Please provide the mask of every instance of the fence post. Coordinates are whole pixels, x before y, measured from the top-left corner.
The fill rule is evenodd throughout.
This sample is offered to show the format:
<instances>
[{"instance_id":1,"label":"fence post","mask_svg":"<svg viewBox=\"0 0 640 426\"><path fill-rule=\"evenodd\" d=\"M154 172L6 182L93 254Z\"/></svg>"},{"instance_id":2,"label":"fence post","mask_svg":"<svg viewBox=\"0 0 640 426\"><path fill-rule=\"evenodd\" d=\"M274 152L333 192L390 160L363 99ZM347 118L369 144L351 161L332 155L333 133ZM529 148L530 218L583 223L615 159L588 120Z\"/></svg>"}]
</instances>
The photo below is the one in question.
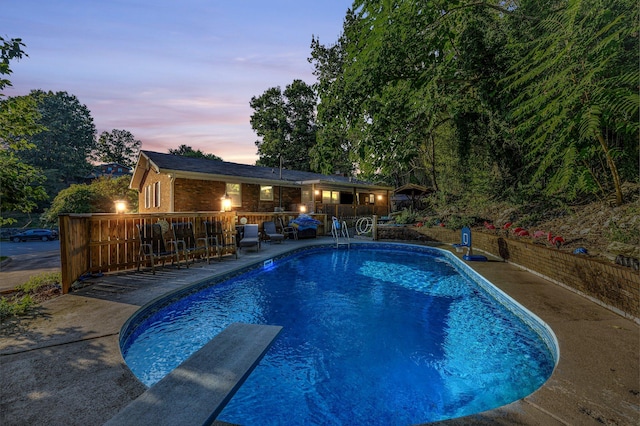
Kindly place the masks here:
<instances>
[{"instance_id":1,"label":"fence post","mask_svg":"<svg viewBox=\"0 0 640 426\"><path fill-rule=\"evenodd\" d=\"M71 275L70 258L69 254L71 246L69 236L70 232L69 217L68 215L60 215L59 218L60 253L61 265L61 279L62 293L67 294L73 282Z\"/></svg>"}]
</instances>

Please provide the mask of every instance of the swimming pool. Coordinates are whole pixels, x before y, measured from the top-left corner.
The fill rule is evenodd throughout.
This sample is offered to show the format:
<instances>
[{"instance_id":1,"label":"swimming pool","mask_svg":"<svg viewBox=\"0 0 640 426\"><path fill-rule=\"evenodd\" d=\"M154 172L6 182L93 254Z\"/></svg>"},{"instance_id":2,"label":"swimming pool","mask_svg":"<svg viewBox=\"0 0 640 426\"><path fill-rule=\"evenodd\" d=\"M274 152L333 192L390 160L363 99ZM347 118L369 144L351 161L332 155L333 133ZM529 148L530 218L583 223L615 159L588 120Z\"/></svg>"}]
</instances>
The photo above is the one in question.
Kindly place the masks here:
<instances>
[{"instance_id":1,"label":"swimming pool","mask_svg":"<svg viewBox=\"0 0 640 426\"><path fill-rule=\"evenodd\" d=\"M146 385L154 384L232 322L283 325L284 329L268 353L221 414L219 420L241 424L412 424L458 417L495 408L527 396L541 386L551 374L558 360L557 344L550 328L472 271L450 253L437 249L397 244L354 245L349 251L323 247L306 249L275 260L269 268L257 268L225 278L224 282L204 283L143 308L122 330L121 347L128 366Z\"/></svg>"}]
</instances>

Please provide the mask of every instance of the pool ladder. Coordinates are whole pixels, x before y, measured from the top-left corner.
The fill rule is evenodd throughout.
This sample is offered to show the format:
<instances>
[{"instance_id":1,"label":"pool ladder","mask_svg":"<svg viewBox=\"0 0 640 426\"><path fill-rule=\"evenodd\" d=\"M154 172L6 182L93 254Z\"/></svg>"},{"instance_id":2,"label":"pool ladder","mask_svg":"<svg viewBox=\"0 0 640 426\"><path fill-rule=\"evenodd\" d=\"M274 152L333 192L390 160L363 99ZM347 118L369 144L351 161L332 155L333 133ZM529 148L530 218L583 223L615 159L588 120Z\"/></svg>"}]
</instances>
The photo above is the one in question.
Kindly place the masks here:
<instances>
[{"instance_id":1,"label":"pool ladder","mask_svg":"<svg viewBox=\"0 0 640 426\"><path fill-rule=\"evenodd\" d=\"M345 246L346 248L350 248L350 241L348 229L345 220L341 224L336 217L332 217L332 237L334 238L337 250L341 246Z\"/></svg>"}]
</instances>

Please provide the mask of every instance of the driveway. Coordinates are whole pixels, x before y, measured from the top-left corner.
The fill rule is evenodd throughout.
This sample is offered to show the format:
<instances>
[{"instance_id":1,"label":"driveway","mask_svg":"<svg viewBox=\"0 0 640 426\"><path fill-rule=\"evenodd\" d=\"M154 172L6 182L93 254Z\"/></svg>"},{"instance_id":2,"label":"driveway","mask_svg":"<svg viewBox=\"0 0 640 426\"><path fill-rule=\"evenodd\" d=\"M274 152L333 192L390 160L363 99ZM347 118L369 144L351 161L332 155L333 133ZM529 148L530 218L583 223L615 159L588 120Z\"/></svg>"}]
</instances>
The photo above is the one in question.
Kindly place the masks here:
<instances>
[{"instance_id":1,"label":"driveway","mask_svg":"<svg viewBox=\"0 0 640 426\"><path fill-rule=\"evenodd\" d=\"M0 242L0 255L10 257L9 261L4 262L0 268L0 293L12 289L28 280L30 276L39 274L45 272L56 272L60 271L60 250L59 240L46 242L36 241L32 242L16 243L5 241Z\"/></svg>"}]
</instances>

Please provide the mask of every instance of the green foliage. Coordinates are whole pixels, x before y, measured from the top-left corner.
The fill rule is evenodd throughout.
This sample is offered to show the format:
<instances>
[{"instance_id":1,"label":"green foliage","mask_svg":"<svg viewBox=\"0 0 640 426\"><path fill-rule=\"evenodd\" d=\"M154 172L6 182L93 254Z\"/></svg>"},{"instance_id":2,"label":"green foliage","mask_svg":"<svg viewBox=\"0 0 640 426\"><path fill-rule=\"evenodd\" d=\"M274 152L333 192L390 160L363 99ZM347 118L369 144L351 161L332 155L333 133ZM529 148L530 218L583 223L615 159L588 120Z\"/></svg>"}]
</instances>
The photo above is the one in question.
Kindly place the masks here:
<instances>
[{"instance_id":1,"label":"green foliage","mask_svg":"<svg viewBox=\"0 0 640 426\"><path fill-rule=\"evenodd\" d=\"M400 224L411 224L416 223L419 217L418 213L414 211L410 208L404 209L398 215L394 216L395 223Z\"/></svg>"},{"instance_id":2,"label":"green foliage","mask_svg":"<svg viewBox=\"0 0 640 426\"><path fill-rule=\"evenodd\" d=\"M222 161L221 158L211 153L203 153L200 149L196 150L189 146L183 144L176 149L168 149L169 154L176 155L185 156L183 157L200 158Z\"/></svg>"},{"instance_id":3,"label":"green foliage","mask_svg":"<svg viewBox=\"0 0 640 426\"><path fill-rule=\"evenodd\" d=\"M473 227L476 221L476 218L464 216L452 215L445 221L445 225L448 229L459 230L465 227Z\"/></svg>"},{"instance_id":4,"label":"green foliage","mask_svg":"<svg viewBox=\"0 0 640 426\"><path fill-rule=\"evenodd\" d=\"M452 197L515 200L519 203L559 196L565 201L617 191L625 180L637 181L639 95L636 88L639 80L638 9L632 0L525 0L517 2L403 1L357 0L346 14L341 35L334 45L323 45L314 37L310 62L314 65L319 99L317 144L311 149L312 166L325 172L344 169L357 170L362 177L399 186L410 182L432 187Z\"/></svg>"},{"instance_id":5,"label":"green foliage","mask_svg":"<svg viewBox=\"0 0 640 426\"><path fill-rule=\"evenodd\" d=\"M129 167L134 166L141 146L141 141L134 138L133 134L125 130L114 129L110 132L102 132L99 137L94 154L97 160L106 163L117 163Z\"/></svg>"},{"instance_id":6,"label":"green foliage","mask_svg":"<svg viewBox=\"0 0 640 426\"><path fill-rule=\"evenodd\" d=\"M61 274L58 272L51 272L47 273L43 273L31 276L26 282L16 287L16 294L6 297L0 297L0 320L4 320L11 317L26 315L36 303L34 297L40 293L54 287L59 286L61 282Z\"/></svg>"},{"instance_id":7,"label":"green foliage","mask_svg":"<svg viewBox=\"0 0 640 426\"><path fill-rule=\"evenodd\" d=\"M60 272L46 272L31 276L26 282L16 287L16 291L17 290L26 294L30 294L32 295L36 293L44 287L60 284L61 282L61 276Z\"/></svg>"},{"instance_id":8,"label":"green foliage","mask_svg":"<svg viewBox=\"0 0 640 426\"><path fill-rule=\"evenodd\" d=\"M14 219L6 216L6 212L15 211L29 213L36 207L38 202L47 199L47 194L41 184L46 180L40 169L22 161L19 157L19 153L35 148L27 139L41 131L43 127L38 125L37 121L40 117L37 110L35 100L26 98L8 98L0 101L0 214L5 213L0 218L0 226L15 223ZM25 46L20 39L6 40L0 36L0 75L11 75L10 61L27 55L21 49ZM7 86L11 86L11 82L7 79L0 79L0 90Z\"/></svg>"},{"instance_id":9,"label":"green foliage","mask_svg":"<svg viewBox=\"0 0 640 426\"><path fill-rule=\"evenodd\" d=\"M637 245L638 241L640 241L640 230L637 226L625 227L618 225L615 221L611 221L608 226L607 232L607 236L608 240L620 242L620 243Z\"/></svg>"},{"instance_id":10,"label":"green foliage","mask_svg":"<svg viewBox=\"0 0 640 426\"><path fill-rule=\"evenodd\" d=\"M12 211L31 212L37 205L37 201L48 199L44 189L40 184L44 183L45 178L39 170L21 161L14 153L7 149L2 149L0 152L0 197L1 209L3 212ZM0 227L9 224L16 222L13 219L6 217L0 217Z\"/></svg>"},{"instance_id":11,"label":"green foliage","mask_svg":"<svg viewBox=\"0 0 640 426\"><path fill-rule=\"evenodd\" d=\"M89 111L86 106L81 104L76 97L65 92L46 92L39 90L34 90L28 96L36 103L39 115L37 123L47 129L32 135L17 135L29 141L33 145L32 149L19 151L18 154L22 161L34 167L42 169L48 177L45 187L49 196L53 197L59 190L61 184L65 186L83 179L92 169L92 165L88 162L95 147L95 126Z\"/></svg>"},{"instance_id":12,"label":"green foliage","mask_svg":"<svg viewBox=\"0 0 640 426\"><path fill-rule=\"evenodd\" d=\"M115 201L123 199L127 201L128 211L137 211L137 204L138 196L137 191L128 189L130 179L127 175L118 178L102 177L94 181L90 184L73 184L69 187L61 191L54 199L49 209L48 208L42 216L43 223L52 224L57 223L59 214L72 213L111 213L115 212Z\"/></svg>"},{"instance_id":13,"label":"green foliage","mask_svg":"<svg viewBox=\"0 0 640 426\"><path fill-rule=\"evenodd\" d=\"M23 50L24 44L20 38L6 39L0 36L0 75L9 75L13 72L10 67L10 61L20 59L24 56L28 56ZM5 78L0 78L0 90L2 90L8 86L12 86L11 81Z\"/></svg>"},{"instance_id":14,"label":"green foliage","mask_svg":"<svg viewBox=\"0 0 640 426\"><path fill-rule=\"evenodd\" d=\"M4 320L11 317L25 315L32 308L35 303L30 295L25 295L18 298L7 299L9 298L0 297L0 320Z\"/></svg>"},{"instance_id":15,"label":"green foliage","mask_svg":"<svg viewBox=\"0 0 640 426\"><path fill-rule=\"evenodd\" d=\"M258 97L252 97L250 105L254 110L250 120L252 128L261 139L255 142L258 149L259 158L257 165L272 167L283 167L295 170L310 171L309 150L315 145L316 139L315 109L316 105L316 95L312 87L301 80L294 80L292 84L288 85L283 92L280 87L270 88Z\"/></svg>"}]
</instances>

